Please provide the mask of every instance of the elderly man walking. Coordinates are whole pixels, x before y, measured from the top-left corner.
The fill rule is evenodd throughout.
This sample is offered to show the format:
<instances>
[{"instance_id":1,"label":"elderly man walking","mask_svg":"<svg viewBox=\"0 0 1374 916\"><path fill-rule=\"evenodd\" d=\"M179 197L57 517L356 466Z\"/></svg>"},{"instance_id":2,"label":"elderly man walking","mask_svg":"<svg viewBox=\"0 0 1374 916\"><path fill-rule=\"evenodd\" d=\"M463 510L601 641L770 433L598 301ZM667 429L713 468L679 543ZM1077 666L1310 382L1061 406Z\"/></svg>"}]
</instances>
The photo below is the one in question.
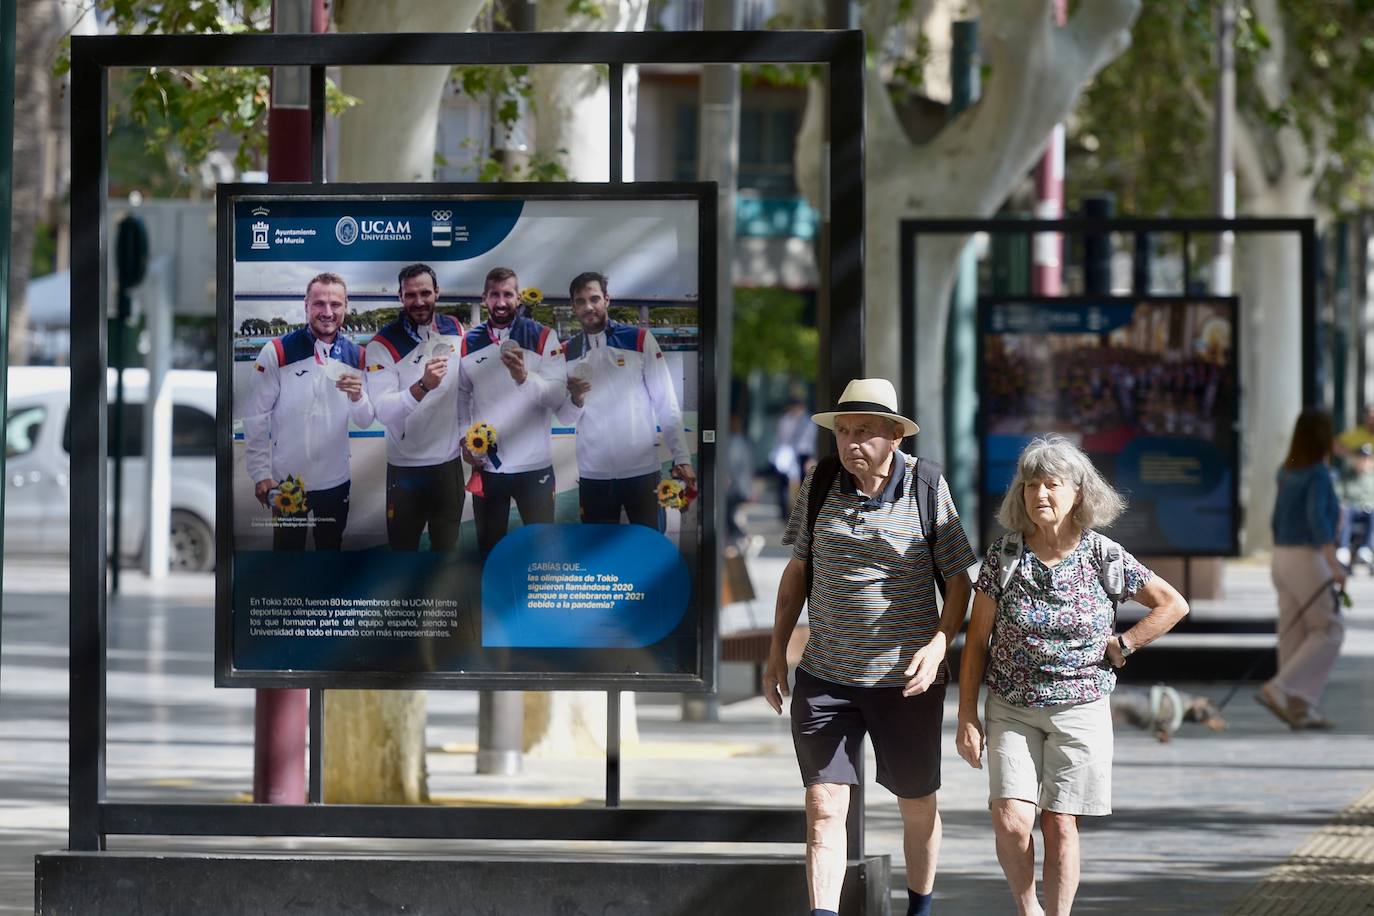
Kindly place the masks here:
<instances>
[{"instance_id":1,"label":"elderly man walking","mask_svg":"<svg viewBox=\"0 0 1374 916\"><path fill-rule=\"evenodd\" d=\"M765 697L776 713L790 694L793 738L804 786L807 827L806 861L812 916L835 916L846 867L846 823L851 787L863 778L858 756L866 732L874 745L878 782L896 794L903 823L910 914L929 915L941 830L935 795L940 785L940 741L947 670L945 652L964 621L972 585L967 571L976 561L939 467L900 451L901 438L918 432L917 423L899 414L894 386L884 378L852 380L834 410L813 415L814 423L834 431L838 458L825 459L807 476L794 504L784 539L794 550L780 583L769 657L762 679ZM805 600L811 635L789 692L786 649ZM936 591L944 586L944 612L937 610Z\"/></svg>"}]
</instances>

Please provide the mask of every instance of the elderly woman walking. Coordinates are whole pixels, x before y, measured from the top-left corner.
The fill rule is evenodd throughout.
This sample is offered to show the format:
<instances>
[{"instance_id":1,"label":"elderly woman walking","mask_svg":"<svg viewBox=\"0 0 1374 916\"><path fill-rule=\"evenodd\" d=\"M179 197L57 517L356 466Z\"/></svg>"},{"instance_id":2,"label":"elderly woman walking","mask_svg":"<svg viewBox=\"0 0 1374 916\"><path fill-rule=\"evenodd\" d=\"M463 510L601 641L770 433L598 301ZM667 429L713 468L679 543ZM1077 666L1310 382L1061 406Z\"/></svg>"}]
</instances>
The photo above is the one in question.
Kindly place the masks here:
<instances>
[{"instance_id":1,"label":"elderly woman walking","mask_svg":"<svg viewBox=\"0 0 1374 916\"><path fill-rule=\"evenodd\" d=\"M1278 596L1278 673L1256 693L1256 699L1294 729L1332 727L1332 723L1316 711L1343 642L1344 628L1335 588L1343 587L1347 573L1335 556L1340 507L1329 468L1333 425L1329 413L1312 407L1302 412L1297 420L1286 459L1278 474L1278 489L1272 520L1274 543L1271 574Z\"/></svg>"},{"instance_id":2,"label":"elderly woman walking","mask_svg":"<svg viewBox=\"0 0 1374 916\"><path fill-rule=\"evenodd\" d=\"M1113 542L1092 529L1109 525L1125 507L1122 498L1108 485L1083 452L1062 436L1033 440L1021 454L1014 479L998 515L1008 533L993 542L980 571L961 667L957 752L977 769L986 750L996 851L1020 914L1069 914L1078 886L1081 860L1077 817L1110 814L1113 737L1109 695L1127 658L1169 630L1189 611L1180 594ZM1115 634L1115 602L1131 597L1151 610L1145 617L1121 635ZM1037 899L1033 830L1038 809L1044 844L1044 910ZM989 689L982 721L978 715L979 690L985 675Z\"/></svg>"}]
</instances>

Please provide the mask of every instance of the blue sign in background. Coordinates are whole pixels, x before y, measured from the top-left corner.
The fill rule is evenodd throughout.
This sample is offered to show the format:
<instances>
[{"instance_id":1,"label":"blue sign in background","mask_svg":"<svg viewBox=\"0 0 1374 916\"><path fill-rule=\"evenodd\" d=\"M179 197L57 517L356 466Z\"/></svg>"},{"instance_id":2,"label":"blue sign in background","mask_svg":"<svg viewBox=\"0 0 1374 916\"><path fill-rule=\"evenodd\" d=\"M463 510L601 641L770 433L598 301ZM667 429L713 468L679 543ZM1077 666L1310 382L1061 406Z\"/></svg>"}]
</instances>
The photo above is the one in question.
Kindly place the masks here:
<instances>
[{"instance_id":1,"label":"blue sign in background","mask_svg":"<svg viewBox=\"0 0 1374 916\"><path fill-rule=\"evenodd\" d=\"M431 261L469 260L487 253L509 235L523 211L523 201L442 199L426 200L360 200L346 201L241 199L235 203L234 252L235 261L414 261L418 249Z\"/></svg>"},{"instance_id":2,"label":"blue sign in background","mask_svg":"<svg viewBox=\"0 0 1374 916\"><path fill-rule=\"evenodd\" d=\"M685 615L691 595L691 580L687 566L675 546L658 531L639 525L586 524L577 526L531 525L510 533L495 546L484 567L482 587L482 644L497 647L644 647L656 643L672 632Z\"/></svg>"},{"instance_id":3,"label":"blue sign in background","mask_svg":"<svg viewBox=\"0 0 1374 916\"><path fill-rule=\"evenodd\" d=\"M1229 341L1234 341L1237 300L1205 297L1094 300L1087 297L1075 300L1028 299L982 300L980 319L981 480L980 517L984 545L1002 531L995 518L1012 481L1020 453L1033 438L1059 432L1078 438L1099 471L1127 499L1127 510L1112 528L1112 535L1131 550L1146 555L1230 555L1236 551L1238 442L1235 427L1238 405L1233 345L1204 353L1193 338L1179 335L1186 308L1200 305L1230 325ZM1188 421L1143 420L1142 400L1149 389L1152 410L1166 405ZM1136 322L1143 308L1150 332L1149 343L1140 344ZM1137 333L1109 338L1109 333L1135 325ZM1049 341L1060 335L1079 338L1057 347ZM1152 335L1168 330L1170 344L1159 351L1163 339ZM1002 346L995 341L1002 336L1013 339ZM1046 340L1027 346L1025 338Z\"/></svg>"},{"instance_id":4,"label":"blue sign in background","mask_svg":"<svg viewBox=\"0 0 1374 916\"><path fill-rule=\"evenodd\" d=\"M696 622L687 615L692 589L688 567L670 540L643 526L575 525L518 526L504 538L483 565L477 554L421 551L303 552L245 551L234 555L233 666L240 671L303 671L421 673L591 672L683 674L696 667ZM590 608L572 612L512 606L512 595L528 593L529 566L581 565L580 575L615 576L644 596L618 600L616 616Z\"/></svg>"}]
</instances>

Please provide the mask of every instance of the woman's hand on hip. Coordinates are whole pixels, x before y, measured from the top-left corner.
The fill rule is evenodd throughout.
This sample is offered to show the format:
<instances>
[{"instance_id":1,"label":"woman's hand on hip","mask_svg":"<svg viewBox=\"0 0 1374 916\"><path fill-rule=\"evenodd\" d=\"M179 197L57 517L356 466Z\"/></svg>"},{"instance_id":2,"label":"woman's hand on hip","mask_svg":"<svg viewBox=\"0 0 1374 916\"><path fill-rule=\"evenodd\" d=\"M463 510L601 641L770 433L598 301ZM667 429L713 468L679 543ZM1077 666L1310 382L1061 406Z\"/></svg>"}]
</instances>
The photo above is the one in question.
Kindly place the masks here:
<instances>
[{"instance_id":1,"label":"woman's hand on hip","mask_svg":"<svg viewBox=\"0 0 1374 916\"><path fill-rule=\"evenodd\" d=\"M1105 656L1111 666L1118 669L1124 666L1126 662L1126 657L1122 654L1120 636L1115 634L1107 640L1105 652Z\"/></svg>"}]
</instances>

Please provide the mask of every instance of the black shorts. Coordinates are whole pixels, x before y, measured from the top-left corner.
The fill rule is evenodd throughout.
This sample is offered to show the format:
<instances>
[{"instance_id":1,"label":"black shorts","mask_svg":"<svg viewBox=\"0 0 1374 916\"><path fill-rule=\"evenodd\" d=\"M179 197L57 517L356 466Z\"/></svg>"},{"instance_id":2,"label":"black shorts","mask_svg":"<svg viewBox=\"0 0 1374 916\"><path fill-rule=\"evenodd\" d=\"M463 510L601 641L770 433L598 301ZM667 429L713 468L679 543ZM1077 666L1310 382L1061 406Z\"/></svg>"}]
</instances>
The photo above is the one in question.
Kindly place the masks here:
<instances>
[{"instance_id":1,"label":"black shorts","mask_svg":"<svg viewBox=\"0 0 1374 916\"><path fill-rule=\"evenodd\" d=\"M941 738L945 685L934 685L915 697L902 697L902 687L857 687L833 683L797 668L790 707L794 743L804 785L827 783L860 785L861 775L857 762L864 734L869 734L874 750L878 782L900 798L919 798L937 791L941 784Z\"/></svg>"}]
</instances>

